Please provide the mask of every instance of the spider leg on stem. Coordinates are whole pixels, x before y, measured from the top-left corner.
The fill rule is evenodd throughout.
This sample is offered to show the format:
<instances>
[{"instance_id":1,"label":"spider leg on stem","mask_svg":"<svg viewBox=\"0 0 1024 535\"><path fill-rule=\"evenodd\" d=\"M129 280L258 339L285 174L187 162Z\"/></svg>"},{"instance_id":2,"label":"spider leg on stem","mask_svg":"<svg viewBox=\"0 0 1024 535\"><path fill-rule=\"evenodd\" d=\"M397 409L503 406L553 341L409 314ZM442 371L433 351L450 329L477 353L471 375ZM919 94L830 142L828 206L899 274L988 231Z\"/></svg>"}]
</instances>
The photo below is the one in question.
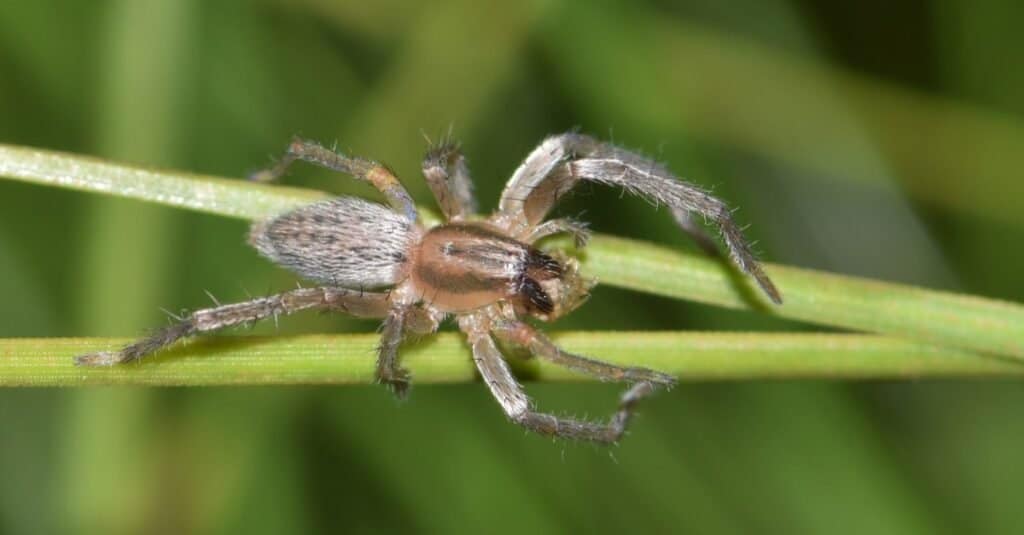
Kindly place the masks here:
<instances>
[{"instance_id":1,"label":"spider leg on stem","mask_svg":"<svg viewBox=\"0 0 1024 535\"><path fill-rule=\"evenodd\" d=\"M633 413L636 402L652 393L654 389L652 383L645 381L634 384L621 396L618 409L607 422L603 423L555 416L551 414L532 411L530 401L513 375L489 333L469 331L469 336L475 363L485 383L510 420L529 430L543 435L574 440L584 440L607 444L616 443L625 432Z\"/></svg>"},{"instance_id":2,"label":"spider leg on stem","mask_svg":"<svg viewBox=\"0 0 1024 535\"><path fill-rule=\"evenodd\" d=\"M512 344L529 349L532 354L575 371L593 376L605 381L630 382L648 382L668 387L676 385L676 379L667 374L640 367L624 367L570 353L561 349L542 333L524 322L516 321L501 321L492 325L492 333L501 339Z\"/></svg>"},{"instance_id":3,"label":"spider leg on stem","mask_svg":"<svg viewBox=\"0 0 1024 535\"><path fill-rule=\"evenodd\" d=\"M381 329L381 342L378 349L378 357L376 367L376 377L379 383L386 385L400 400L407 397L410 384L410 375L407 369L400 367L398 349L404 337L407 307L394 307L387 314Z\"/></svg>"},{"instance_id":4,"label":"spider leg on stem","mask_svg":"<svg viewBox=\"0 0 1024 535\"><path fill-rule=\"evenodd\" d=\"M362 317L383 317L388 309L387 294L364 292L340 288L319 287L297 289L270 296L195 311L182 319L116 351L105 351L80 356L75 359L76 364L84 366L106 366L134 361L159 350L183 338L248 323L310 309L334 309Z\"/></svg>"}]
</instances>

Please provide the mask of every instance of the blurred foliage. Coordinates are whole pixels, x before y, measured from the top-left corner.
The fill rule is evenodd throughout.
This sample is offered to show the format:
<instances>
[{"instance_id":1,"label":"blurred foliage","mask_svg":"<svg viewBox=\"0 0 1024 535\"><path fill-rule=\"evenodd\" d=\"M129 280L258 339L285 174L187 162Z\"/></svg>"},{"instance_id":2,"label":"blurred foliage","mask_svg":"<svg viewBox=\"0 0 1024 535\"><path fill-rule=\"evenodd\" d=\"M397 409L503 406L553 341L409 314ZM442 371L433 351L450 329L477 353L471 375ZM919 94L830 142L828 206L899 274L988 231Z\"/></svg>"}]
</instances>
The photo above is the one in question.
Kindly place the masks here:
<instances>
[{"instance_id":1,"label":"blurred foliage","mask_svg":"<svg viewBox=\"0 0 1024 535\"><path fill-rule=\"evenodd\" d=\"M548 133L578 127L645 151L731 201L770 260L1021 301L1024 297L1024 219L1018 205L1024 191L1020 4L1008 0L840 3L820 1L532 1L496 4L459 0L434 4L316 0L45 0L0 3L0 141L235 177L264 165L296 132L389 162L422 203L430 202L417 171L424 140L453 127L468 154L485 209L493 206L505 178L527 151ZM1015 490L1024 486L1022 388L1018 382L939 382L922 383L744 383L685 385L646 404L628 439L612 450L545 441L506 423L482 385L423 386L399 407L383 389L370 387L32 390L0 390L0 532L244 532L497 530L511 532L683 530L720 533L1013 533L1024 520ZM133 202L3 181L0 190L0 336L129 335L165 320L159 309L203 306L205 288L224 300L292 285L291 277L260 260L244 244L245 223ZM780 320L599 287L590 303L552 329L796 329ZM561 211L585 216L597 229L685 247L665 214L609 190L583 188ZM604 414L618 393L615 385L530 384L542 408ZM281 332L373 331L375 324L330 316L304 316L281 324ZM310 168L292 176L292 184L371 195L368 189Z\"/></svg>"}]
</instances>

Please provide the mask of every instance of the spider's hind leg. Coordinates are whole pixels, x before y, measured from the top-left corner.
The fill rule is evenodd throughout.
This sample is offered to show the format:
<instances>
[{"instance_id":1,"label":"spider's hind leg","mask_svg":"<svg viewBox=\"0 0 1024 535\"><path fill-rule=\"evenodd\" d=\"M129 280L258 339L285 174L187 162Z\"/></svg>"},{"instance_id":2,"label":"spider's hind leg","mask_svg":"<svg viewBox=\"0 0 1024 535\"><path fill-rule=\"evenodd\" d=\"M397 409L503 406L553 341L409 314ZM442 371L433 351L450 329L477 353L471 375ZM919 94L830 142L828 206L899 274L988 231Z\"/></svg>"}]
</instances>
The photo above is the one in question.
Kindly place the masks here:
<instances>
[{"instance_id":1,"label":"spider's hind leg","mask_svg":"<svg viewBox=\"0 0 1024 535\"><path fill-rule=\"evenodd\" d=\"M475 363L483 379L509 419L529 430L543 435L574 440L581 440L609 444L617 442L625 432L630 421L637 401L651 394L655 389L650 381L640 381L630 387L622 396L617 410L607 422L596 422L562 417L534 411L530 401L514 377L489 333L468 329L467 333L470 339Z\"/></svg>"},{"instance_id":2,"label":"spider's hind leg","mask_svg":"<svg viewBox=\"0 0 1024 535\"><path fill-rule=\"evenodd\" d=\"M641 367L624 367L567 352L558 347L542 333L525 323L517 321L504 321L494 325L492 332L506 342L528 349L534 355L578 372L588 374L604 381L626 382L633 383L646 382L667 387L676 385L676 379L670 375Z\"/></svg>"},{"instance_id":3,"label":"spider's hind leg","mask_svg":"<svg viewBox=\"0 0 1024 535\"><path fill-rule=\"evenodd\" d=\"M323 146L316 142L296 137L292 141L277 164L268 169L252 174L248 179L259 182L269 182L279 179L295 161L300 160L325 168L348 174L359 180L367 181L384 195L392 209L406 217L410 221L415 221L418 217L418 213L411 197L390 169L375 161L357 157L349 157Z\"/></svg>"},{"instance_id":4,"label":"spider's hind leg","mask_svg":"<svg viewBox=\"0 0 1024 535\"><path fill-rule=\"evenodd\" d=\"M105 351L75 357L76 364L83 366L106 366L134 361L172 344L182 338L244 324L308 309L333 309L363 317L381 317L387 309L387 294L362 292L340 288L321 287L317 288L302 288L238 303L217 306L212 308L197 310L173 324L155 331L150 335L115 351Z\"/></svg>"}]
</instances>

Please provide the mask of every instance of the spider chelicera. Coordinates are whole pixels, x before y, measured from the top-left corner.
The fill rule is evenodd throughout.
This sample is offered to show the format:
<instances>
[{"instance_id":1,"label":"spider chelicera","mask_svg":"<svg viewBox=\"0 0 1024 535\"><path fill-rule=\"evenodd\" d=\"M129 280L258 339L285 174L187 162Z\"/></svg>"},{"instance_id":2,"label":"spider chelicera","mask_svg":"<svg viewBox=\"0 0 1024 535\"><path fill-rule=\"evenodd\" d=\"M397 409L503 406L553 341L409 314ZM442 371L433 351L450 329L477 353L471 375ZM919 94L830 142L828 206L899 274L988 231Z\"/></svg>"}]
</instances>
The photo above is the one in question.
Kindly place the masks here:
<instances>
[{"instance_id":1,"label":"spider chelicera","mask_svg":"<svg viewBox=\"0 0 1024 535\"><path fill-rule=\"evenodd\" d=\"M567 133L546 138L515 171L502 193L498 210L487 218L476 217L470 175L458 145L447 141L431 148L423 161L422 170L447 222L426 229L410 196L387 167L370 160L345 156L311 141L295 138L278 164L251 177L265 182L279 178L294 161L301 160L368 181L386 197L387 206L347 195L311 204L252 225L249 241L264 257L320 285L197 311L117 351L96 352L76 358L78 365L99 366L135 361L185 337L309 309L338 311L362 317L384 318L375 376L401 397L408 393L409 373L399 365L398 348L407 333L431 333L451 314L467 337L479 374L510 420L543 435L606 443L616 442L624 432L636 403L659 387L674 385L674 377L645 368L617 366L563 351L522 318L532 317L549 322L582 304L594 282L579 275L576 260L561 253L544 253L533 245L545 236L569 232L581 248L589 237L584 224L567 218L545 220L555 203L581 180L614 186L668 207L679 226L706 247L712 243L690 217L695 212L719 227L732 262L756 281L773 302L781 303L781 296L760 266L724 202L677 178L661 165L635 153L579 133ZM567 418L536 412L495 344L495 338L528 349L533 355L602 379L630 383L615 412L606 423Z\"/></svg>"}]
</instances>

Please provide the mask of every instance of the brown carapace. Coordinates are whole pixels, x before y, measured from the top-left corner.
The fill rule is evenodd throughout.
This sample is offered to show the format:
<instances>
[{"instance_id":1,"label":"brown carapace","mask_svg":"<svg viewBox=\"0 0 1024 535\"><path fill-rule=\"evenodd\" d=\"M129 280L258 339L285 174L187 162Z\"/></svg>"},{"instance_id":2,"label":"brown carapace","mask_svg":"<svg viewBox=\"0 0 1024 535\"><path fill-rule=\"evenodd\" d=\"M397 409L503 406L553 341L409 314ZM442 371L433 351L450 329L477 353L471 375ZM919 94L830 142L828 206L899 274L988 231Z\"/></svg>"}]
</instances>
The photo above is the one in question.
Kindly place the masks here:
<instances>
[{"instance_id":1,"label":"brown carapace","mask_svg":"<svg viewBox=\"0 0 1024 535\"><path fill-rule=\"evenodd\" d=\"M669 387L675 382L672 376L645 368L616 366L563 351L522 318L532 317L548 322L577 308L586 298L594 282L579 275L577 260L561 252L542 252L535 243L558 232L571 234L581 249L587 243L587 226L569 219L545 220L552 207L581 180L618 187L668 207L680 227L704 245L710 240L690 218L693 212L718 225L732 261L755 280L774 303L781 303L780 295L757 262L725 204L699 188L679 180L660 165L637 154L581 134L569 133L546 138L521 164L507 184L496 212L485 218L477 216L466 162L456 144L447 141L427 151L422 171L447 221L426 229L409 195L387 167L366 159L349 157L307 140L295 139L276 166L253 176L253 180L274 181L297 159L364 179L384 194L388 206L352 197L340 197L304 206L252 226L249 242L266 258L320 285L194 312L177 322L119 350L93 353L76 358L78 365L109 365L134 361L181 338L308 309L332 310L384 320L376 370L377 378L401 397L408 393L409 373L399 365L398 348L406 334L434 332L442 320L453 315L470 343L476 365L486 385L511 421L544 435L606 443L616 442L625 430L636 402L660 386ZM495 337L544 359L602 379L631 383L610 419L602 422L565 418L535 411L495 344Z\"/></svg>"}]
</instances>

